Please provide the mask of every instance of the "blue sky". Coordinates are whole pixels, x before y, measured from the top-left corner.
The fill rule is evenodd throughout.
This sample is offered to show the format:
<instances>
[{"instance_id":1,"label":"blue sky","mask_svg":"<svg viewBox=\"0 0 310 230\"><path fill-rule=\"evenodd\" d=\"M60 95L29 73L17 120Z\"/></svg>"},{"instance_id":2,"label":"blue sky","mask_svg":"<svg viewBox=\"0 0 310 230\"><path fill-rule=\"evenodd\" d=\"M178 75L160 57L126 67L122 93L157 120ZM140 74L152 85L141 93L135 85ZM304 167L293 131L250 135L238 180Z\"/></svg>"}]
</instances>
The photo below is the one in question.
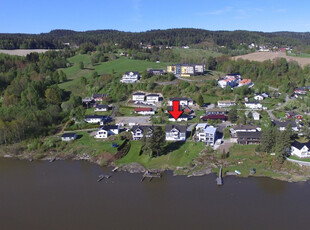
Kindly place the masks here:
<instances>
[{"instance_id":1,"label":"blue sky","mask_svg":"<svg viewBox=\"0 0 310 230\"><path fill-rule=\"evenodd\" d=\"M101 29L114 29L124 31L144 31L154 29L181 28L198 28L210 30L246 30L270 32L275 31L294 31L303 32L310 31L310 19L309 15L310 5L310 0L305 0L291 1L285 0L229 0L154 0L72 0L0 0L0 33L35 33L48 32L54 29L70 29L78 31Z\"/></svg>"}]
</instances>

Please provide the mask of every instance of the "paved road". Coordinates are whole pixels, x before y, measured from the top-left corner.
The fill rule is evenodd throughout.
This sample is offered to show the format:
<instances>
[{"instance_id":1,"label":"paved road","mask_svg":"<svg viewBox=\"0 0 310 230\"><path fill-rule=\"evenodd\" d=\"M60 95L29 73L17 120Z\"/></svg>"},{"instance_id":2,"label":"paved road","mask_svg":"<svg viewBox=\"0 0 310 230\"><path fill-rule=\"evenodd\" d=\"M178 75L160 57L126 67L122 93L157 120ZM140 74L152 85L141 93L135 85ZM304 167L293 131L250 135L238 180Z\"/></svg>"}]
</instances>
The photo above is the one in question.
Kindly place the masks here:
<instances>
[{"instance_id":1,"label":"paved road","mask_svg":"<svg viewBox=\"0 0 310 230\"><path fill-rule=\"evenodd\" d=\"M119 105L115 105L113 108L112 112L111 117L113 120L115 118L115 114L118 110L119 109Z\"/></svg>"}]
</instances>

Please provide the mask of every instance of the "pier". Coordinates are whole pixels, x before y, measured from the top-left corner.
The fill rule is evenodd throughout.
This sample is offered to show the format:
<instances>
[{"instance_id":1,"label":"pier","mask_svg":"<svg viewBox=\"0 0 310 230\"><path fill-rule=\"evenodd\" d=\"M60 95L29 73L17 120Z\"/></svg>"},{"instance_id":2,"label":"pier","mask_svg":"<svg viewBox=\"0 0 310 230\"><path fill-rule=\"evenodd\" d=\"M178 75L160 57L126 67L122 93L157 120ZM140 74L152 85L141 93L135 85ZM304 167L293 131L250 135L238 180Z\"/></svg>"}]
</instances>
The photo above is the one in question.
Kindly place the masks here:
<instances>
[{"instance_id":1,"label":"pier","mask_svg":"<svg viewBox=\"0 0 310 230\"><path fill-rule=\"evenodd\" d=\"M219 175L218 176L216 180L218 186L221 186L223 184L222 173L222 165L220 165Z\"/></svg>"},{"instance_id":2,"label":"pier","mask_svg":"<svg viewBox=\"0 0 310 230\"><path fill-rule=\"evenodd\" d=\"M149 178L149 182L150 181L154 178L161 178L161 173L159 172L151 172L148 170L143 174L143 178L142 176L141 182L143 182L145 178Z\"/></svg>"},{"instance_id":3,"label":"pier","mask_svg":"<svg viewBox=\"0 0 310 230\"><path fill-rule=\"evenodd\" d=\"M98 176L97 182L99 182L105 178L109 179L111 176L109 175L102 174Z\"/></svg>"}]
</instances>

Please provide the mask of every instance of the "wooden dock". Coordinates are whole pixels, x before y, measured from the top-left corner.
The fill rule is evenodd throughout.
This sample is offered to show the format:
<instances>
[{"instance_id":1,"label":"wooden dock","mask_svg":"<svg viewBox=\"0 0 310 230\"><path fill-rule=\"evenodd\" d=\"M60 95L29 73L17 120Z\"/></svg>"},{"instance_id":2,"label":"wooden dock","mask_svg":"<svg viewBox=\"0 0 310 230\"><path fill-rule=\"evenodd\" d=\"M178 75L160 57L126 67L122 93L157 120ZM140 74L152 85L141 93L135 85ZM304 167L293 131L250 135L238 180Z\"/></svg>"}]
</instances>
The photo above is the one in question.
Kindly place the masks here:
<instances>
[{"instance_id":1,"label":"wooden dock","mask_svg":"<svg viewBox=\"0 0 310 230\"><path fill-rule=\"evenodd\" d=\"M141 178L141 182L143 182L145 178L149 178L149 182L150 181L154 178L161 178L161 173L159 172L151 172L147 170L143 175L142 180Z\"/></svg>"},{"instance_id":2,"label":"wooden dock","mask_svg":"<svg viewBox=\"0 0 310 230\"><path fill-rule=\"evenodd\" d=\"M218 186L221 186L223 184L222 173L222 165L220 165L219 175L218 176L216 180Z\"/></svg>"},{"instance_id":3,"label":"wooden dock","mask_svg":"<svg viewBox=\"0 0 310 230\"><path fill-rule=\"evenodd\" d=\"M98 176L97 182L99 182L105 178L109 179L111 176L109 175L102 174Z\"/></svg>"}]
</instances>

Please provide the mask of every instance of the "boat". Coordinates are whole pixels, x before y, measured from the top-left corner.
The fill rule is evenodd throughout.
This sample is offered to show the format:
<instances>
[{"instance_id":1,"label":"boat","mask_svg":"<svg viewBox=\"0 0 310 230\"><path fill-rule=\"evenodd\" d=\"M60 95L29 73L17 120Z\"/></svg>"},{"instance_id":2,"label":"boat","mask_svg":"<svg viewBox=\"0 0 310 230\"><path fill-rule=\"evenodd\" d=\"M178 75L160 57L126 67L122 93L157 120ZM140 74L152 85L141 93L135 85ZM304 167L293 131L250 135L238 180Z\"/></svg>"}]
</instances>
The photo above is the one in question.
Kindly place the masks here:
<instances>
[{"instance_id":1,"label":"boat","mask_svg":"<svg viewBox=\"0 0 310 230\"><path fill-rule=\"evenodd\" d=\"M237 170L235 170L235 173L239 175L241 174L241 172Z\"/></svg>"}]
</instances>

